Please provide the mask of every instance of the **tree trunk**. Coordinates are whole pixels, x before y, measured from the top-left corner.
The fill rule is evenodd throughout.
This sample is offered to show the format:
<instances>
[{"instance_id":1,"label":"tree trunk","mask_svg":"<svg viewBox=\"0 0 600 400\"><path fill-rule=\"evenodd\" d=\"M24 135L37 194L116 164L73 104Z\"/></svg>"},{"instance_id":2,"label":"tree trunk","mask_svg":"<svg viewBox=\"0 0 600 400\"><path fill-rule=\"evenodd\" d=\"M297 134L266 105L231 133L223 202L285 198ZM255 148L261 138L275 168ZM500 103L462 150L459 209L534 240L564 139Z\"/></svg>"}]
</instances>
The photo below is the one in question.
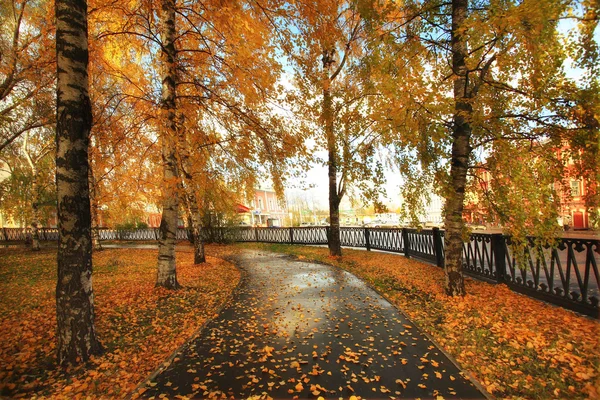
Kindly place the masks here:
<instances>
[{"instance_id":1,"label":"tree trunk","mask_svg":"<svg viewBox=\"0 0 600 400\"><path fill-rule=\"evenodd\" d=\"M26 132L24 137L23 146L23 151L24 153L32 173L32 210L33 212L31 224L32 251L40 251L39 222L40 217L39 213L40 195L40 191L38 179L38 172L35 164L28 149L29 132Z\"/></svg>"},{"instance_id":2,"label":"tree trunk","mask_svg":"<svg viewBox=\"0 0 600 400\"><path fill-rule=\"evenodd\" d=\"M186 216L188 229L188 240L193 246L194 242L193 225L191 214L189 212L189 206L186 205L188 211Z\"/></svg>"},{"instance_id":3,"label":"tree trunk","mask_svg":"<svg viewBox=\"0 0 600 400\"><path fill-rule=\"evenodd\" d=\"M37 171L34 167L33 172L33 184L32 182L33 199L32 204L33 216L31 225L32 229L32 251L40 251L40 243L39 228L40 214L39 210L40 198L40 193L38 181Z\"/></svg>"},{"instance_id":4,"label":"tree trunk","mask_svg":"<svg viewBox=\"0 0 600 400\"><path fill-rule=\"evenodd\" d=\"M200 264L206 262L204 244L201 233L201 220L196 200L194 195L192 195L193 200L190 206L190 211L192 218L193 240L194 238L194 264Z\"/></svg>"},{"instance_id":5,"label":"tree trunk","mask_svg":"<svg viewBox=\"0 0 600 400\"><path fill-rule=\"evenodd\" d=\"M190 241L194 248L194 264L200 264L205 262L204 242L201 236L201 231L202 223L195 193L193 193L191 185L193 182L190 175L185 171L185 167L182 167L182 175L186 184L184 189L185 193L185 203L187 211L187 218L191 233ZM185 157L182 153L182 163L185 163Z\"/></svg>"},{"instance_id":6,"label":"tree trunk","mask_svg":"<svg viewBox=\"0 0 600 400\"><path fill-rule=\"evenodd\" d=\"M163 0L161 5L160 18L162 23L161 34L162 43L161 52L162 85L161 128L160 137L162 149L163 177L162 210L162 218L159 230L160 234L158 250L158 269L156 286L164 287L170 289L178 289L180 286L177 280L175 250L178 216L178 171L176 159L176 142L177 138L176 123L176 72L175 59L176 55L175 46L175 5L174 0Z\"/></svg>"},{"instance_id":7,"label":"tree trunk","mask_svg":"<svg viewBox=\"0 0 600 400\"><path fill-rule=\"evenodd\" d=\"M334 62L333 58L334 50L324 50L322 62L325 75L323 93L323 102L322 117L324 125L327 142L328 156L328 174L330 222L328 240L329 251L331 256L342 256L340 235L339 216L339 210L340 198L337 187L337 150L335 133L334 129L332 101L330 87L331 89L330 69Z\"/></svg>"},{"instance_id":8,"label":"tree trunk","mask_svg":"<svg viewBox=\"0 0 600 400\"><path fill-rule=\"evenodd\" d=\"M88 146L92 119L88 88L87 4L85 0L56 0L56 13L57 82L56 173L59 240L57 257L58 275L56 290L57 336L57 349L58 363L63 366L85 362L91 355L102 353L102 348L97 338L94 323L94 308L92 282L92 261L90 227L91 220L88 181Z\"/></svg>"},{"instance_id":9,"label":"tree trunk","mask_svg":"<svg viewBox=\"0 0 600 400\"><path fill-rule=\"evenodd\" d=\"M188 212L188 222L191 228L192 234L192 242L194 249L194 264L200 264L206 262L204 244L201 234L202 224L201 217L198 206L197 199L192 187L190 185L194 183L187 178L191 178L184 172L186 183L186 193L185 193Z\"/></svg>"},{"instance_id":10,"label":"tree trunk","mask_svg":"<svg viewBox=\"0 0 600 400\"><path fill-rule=\"evenodd\" d=\"M202 219L199 210L197 198L196 185L192 171L192 166L190 160L190 155L183 121L184 117L180 113L179 118L178 137L179 151L181 166L182 188L184 193L184 197L188 215L188 224L191 228L192 234L192 242L194 249L194 264L200 264L205 262L204 242L201 235Z\"/></svg>"},{"instance_id":11,"label":"tree trunk","mask_svg":"<svg viewBox=\"0 0 600 400\"><path fill-rule=\"evenodd\" d=\"M467 70L465 59L468 54L466 39L462 34L460 30L466 18L468 0L452 0L452 36L451 40L452 52L452 63L453 71L456 76L454 83L454 92L455 106L452 137L453 136L450 175L452 192L447 200L445 222L445 257L446 293L451 296L465 296L465 289L462 268L462 253L463 241L462 236L463 222L462 217L467 176L468 161L471 151L470 143L471 129L470 121L472 113L472 108L467 78Z\"/></svg>"},{"instance_id":12,"label":"tree trunk","mask_svg":"<svg viewBox=\"0 0 600 400\"><path fill-rule=\"evenodd\" d=\"M93 250L97 251L101 251L103 249L100 240L99 232L98 215L99 207L97 197L97 183L95 180L91 164L89 170L90 201L91 209L91 223L92 229L91 233Z\"/></svg>"}]
</instances>

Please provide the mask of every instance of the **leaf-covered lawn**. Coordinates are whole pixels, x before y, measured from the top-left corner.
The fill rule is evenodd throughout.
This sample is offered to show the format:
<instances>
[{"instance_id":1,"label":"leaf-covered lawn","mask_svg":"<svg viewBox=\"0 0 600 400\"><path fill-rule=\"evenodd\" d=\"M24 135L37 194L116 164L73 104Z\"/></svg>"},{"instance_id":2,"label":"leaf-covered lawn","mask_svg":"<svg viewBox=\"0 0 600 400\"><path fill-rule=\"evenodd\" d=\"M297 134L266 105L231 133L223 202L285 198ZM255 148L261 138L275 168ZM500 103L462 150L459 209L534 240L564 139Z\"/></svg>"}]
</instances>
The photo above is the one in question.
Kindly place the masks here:
<instances>
[{"instance_id":1,"label":"leaf-covered lawn","mask_svg":"<svg viewBox=\"0 0 600 400\"><path fill-rule=\"evenodd\" d=\"M398 307L431 336L491 393L498 398L548 399L553 398L598 398L600 381L600 322L510 291L505 285L494 285L470 279L466 281L468 295L463 298L451 299L443 293L444 273L439 268L397 255L345 249L341 259L329 258L327 248L275 245L241 244L295 255L301 258L323 262L341 267L366 280Z\"/></svg>"},{"instance_id":2,"label":"leaf-covered lawn","mask_svg":"<svg viewBox=\"0 0 600 400\"><path fill-rule=\"evenodd\" d=\"M206 264L194 265L190 247L177 250L178 280L185 288L174 293L155 288L157 250L115 249L105 250L94 255L94 285L97 333L106 351L104 355L95 358L84 368L78 368L65 373L55 366L55 316L56 248L46 248L37 253L22 248L0 249L0 396L30 397L39 395L53 398L108 397L122 397L128 394L179 346L197 331L207 318L213 317L238 283L240 275L235 267L219 258L209 257ZM211 247L211 254L218 256L221 247Z\"/></svg>"}]
</instances>

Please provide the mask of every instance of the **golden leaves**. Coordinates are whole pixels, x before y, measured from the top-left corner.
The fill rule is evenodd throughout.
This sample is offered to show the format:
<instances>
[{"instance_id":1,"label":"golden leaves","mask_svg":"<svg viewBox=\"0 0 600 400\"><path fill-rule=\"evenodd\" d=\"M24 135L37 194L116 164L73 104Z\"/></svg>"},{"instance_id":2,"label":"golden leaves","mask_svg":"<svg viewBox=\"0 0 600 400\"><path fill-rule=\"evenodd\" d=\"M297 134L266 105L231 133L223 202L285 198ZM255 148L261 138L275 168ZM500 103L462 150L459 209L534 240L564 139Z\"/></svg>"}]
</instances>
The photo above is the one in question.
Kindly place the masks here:
<instances>
[{"instance_id":1,"label":"golden leaves","mask_svg":"<svg viewBox=\"0 0 600 400\"><path fill-rule=\"evenodd\" d=\"M315 260L339 266L370 282L392 302L406 313L418 325L429 334L488 390L496 396L506 398L567 398L571 397L598 398L599 394L596 383L599 377L597 366L600 361L600 349L598 345L598 322L517 294L503 285L495 285L467 279L466 283L468 295L463 298L449 298L443 293L444 273L439 268L395 255L346 249L343 259L335 260L328 257L327 249L300 247L289 247L286 251L301 255L307 260ZM453 375L446 375L439 362L426 355L421 358L421 362L434 368L435 380L447 377L451 382L459 379ZM402 388L406 383L399 378L396 382ZM342 355L350 363L352 353ZM408 359L400 359L401 364L408 364ZM401 349L407 344L398 340Z\"/></svg>"},{"instance_id":2,"label":"golden leaves","mask_svg":"<svg viewBox=\"0 0 600 400\"><path fill-rule=\"evenodd\" d=\"M14 396L20 394L29 397L41 394L55 398L102 397L106 398L121 397L129 393L162 361L198 329L208 316L212 315L231 292L239 279L239 273L232 265L209 256L207 263L200 266L194 265L191 252L178 254L178 277L185 289L175 292L154 288L156 269L156 250L105 250L94 255L94 284L96 317L96 327L100 340L107 350L104 355L92 358L87 368L81 367L69 370L69 378L54 367L55 351L55 307L54 302L56 253L54 249L46 249L34 254L26 250L9 249L10 255L0 249L0 274L14 278L21 277L22 285L14 285L14 280L0 282L0 291L8 296L0 296L0 329L3 333L0 358L6 362L0 370L3 394Z\"/></svg>"}]
</instances>

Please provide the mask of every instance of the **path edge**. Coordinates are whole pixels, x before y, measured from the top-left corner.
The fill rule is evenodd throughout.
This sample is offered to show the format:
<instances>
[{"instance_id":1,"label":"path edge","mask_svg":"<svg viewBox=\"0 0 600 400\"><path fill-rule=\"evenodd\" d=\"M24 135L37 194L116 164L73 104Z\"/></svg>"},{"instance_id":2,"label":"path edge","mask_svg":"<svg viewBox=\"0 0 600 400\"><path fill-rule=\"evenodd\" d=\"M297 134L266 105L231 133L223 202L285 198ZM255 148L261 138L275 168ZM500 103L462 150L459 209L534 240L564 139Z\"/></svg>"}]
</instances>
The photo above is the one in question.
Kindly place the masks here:
<instances>
[{"instance_id":1,"label":"path edge","mask_svg":"<svg viewBox=\"0 0 600 400\"><path fill-rule=\"evenodd\" d=\"M170 366L175 358L194 340L199 337L209 323L215 320L229 304L241 288L247 279L248 273L235 261L237 256L233 255L229 257L214 257L233 264L241 274L240 280L237 285L231 293L223 302L211 318L207 318L194 333L187 338L185 342L175 349L165 360L161 362L157 368L153 371L143 380L138 384L134 390L125 397L125 399L130 400L138 399L144 394L138 392L147 386L147 384Z\"/></svg>"},{"instance_id":2,"label":"path edge","mask_svg":"<svg viewBox=\"0 0 600 400\"><path fill-rule=\"evenodd\" d=\"M412 324L419 329L419 330L432 344L436 346L441 353L445 355L448 359L457 369L463 373L465 378L466 378L482 393L486 400L496 400L496 398L486 390L479 380L475 378L472 373L464 369L456 359L449 353L425 330L417 323L413 320L387 296L361 277L357 276L349 271L345 270L340 267L334 266L354 276L382 297L390 304Z\"/></svg>"}]
</instances>

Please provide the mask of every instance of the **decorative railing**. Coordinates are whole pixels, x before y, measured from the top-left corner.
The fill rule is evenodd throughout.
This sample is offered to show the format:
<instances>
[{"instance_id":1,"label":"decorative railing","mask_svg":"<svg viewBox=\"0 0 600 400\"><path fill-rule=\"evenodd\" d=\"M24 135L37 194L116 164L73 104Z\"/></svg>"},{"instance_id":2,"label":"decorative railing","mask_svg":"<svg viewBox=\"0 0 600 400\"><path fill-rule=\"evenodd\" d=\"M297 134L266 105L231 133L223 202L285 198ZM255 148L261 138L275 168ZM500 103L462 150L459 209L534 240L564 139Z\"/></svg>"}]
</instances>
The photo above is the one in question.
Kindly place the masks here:
<instances>
[{"instance_id":1,"label":"decorative railing","mask_svg":"<svg viewBox=\"0 0 600 400\"><path fill-rule=\"evenodd\" d=\"M5 241L26 241L31 239L31 230L28 228L0 228L0 242ZM47 241L58 241L58 228L39 228L38 231L40 240Z\"/></svg>"},{"instance_id":2,"label":"decorative railing","mask_svg":"<svg viewBox=\"0 0 600 400\"><path fill-rule=\"evenodd\" d=\"M130 229L123 230L103 229L99 229L98 233L100 240L117 240L134 241L155 240L159 240L159 232L157 228L146 228L144 229Z\"/></svg>"},{"instance_id":3,"label":"decorative railing","mask_svg":"<svg viewBox=\"0 0 600 400\"><path fill-rule=\"evenodd\" d=\"M535 238L529 237L528 242L521 253L518 255L509 236L504 243L503 255L505 259L504 268L504 279L509 286L515 290L527 294L532 294L544 300L555 302L566 307L572 304L580 304L584 306L591 306L598 314L599 292L600 281L598 268L600 249L600 241L595 239L571 238L563 238L552 246L547 244L541 245L535 243Z\"/></svg>"},{"instance_id":4,"label":"decorative railing","mask_svg":"<svg viewBox=\"0 0 600 400\"><path fill-rule=\"evenodd\" d=\"M303 244L326 245L328 244L328 227L300 227L298 228L274 228L278 229L290 230L290 240L289 244ZM259 229L274 229L272 228L256 228Z\"/></svg>"},{"instance_id":5,"label":"decorative railing","mask_svg":"<svg viewBox=\"0 0 600 400\"><path fill-rule=\"evenodd\" d=\"M406 253L405 243L407 243L403 235L403 230L392 228L393 229L383 228L373 228L365 230L365 246L358 246L361 247L365 247L369 250L373 249L394 252Z\"/></svg>"},{"instance_id":6,"label":"decorative railing","mask_svg":"<svg viewBox=\"0 0 600 400\"><path fill-rule=\"evenodd\" d=\"M340 229L340 238L342 246L351 247L357 247L366 248L366 244L368 239L366 235L368 235L369 231L365 231L364 229L356 227L346 227ZM325 230L324 234L325 236L325 243L327 243L327 228L325 227L320 228Z\"/></svg>"},{"instance_id":7,"label":"decorative railing","mask_svg":"<svg viewBox=\"0 0 600 400\"><path fill-rule=\"evenodd\" d=\"M532 237L518 247L510 237L500 234L473 233L463 247L463 270L466 274L494 283L504 283L513 290L540 299L598 318L600 294L600 276L598 266L600 258L600 240L593 238L558 238L554 244L540 244ZM437 229L425 230L389 228L369 228L341 227L340 232L342 246L401 253L407 257L414 257L444 267L444 232ZM266 228L233 227L203 229L201 234L204 241L223 242L258 242L291 244L324 245L328 243L329 227ZM153 241L159 239L159 231L155 227L146 229L126 230L99 229L100 240ZM29 239L32 232L19 228L1 228L0 241L23 241ZM40 240L58 240L58 229L43 228L39 230ZM179 240L189 239L191 232L181 227L176 234Z\"/></svg>"}]
</instances>

